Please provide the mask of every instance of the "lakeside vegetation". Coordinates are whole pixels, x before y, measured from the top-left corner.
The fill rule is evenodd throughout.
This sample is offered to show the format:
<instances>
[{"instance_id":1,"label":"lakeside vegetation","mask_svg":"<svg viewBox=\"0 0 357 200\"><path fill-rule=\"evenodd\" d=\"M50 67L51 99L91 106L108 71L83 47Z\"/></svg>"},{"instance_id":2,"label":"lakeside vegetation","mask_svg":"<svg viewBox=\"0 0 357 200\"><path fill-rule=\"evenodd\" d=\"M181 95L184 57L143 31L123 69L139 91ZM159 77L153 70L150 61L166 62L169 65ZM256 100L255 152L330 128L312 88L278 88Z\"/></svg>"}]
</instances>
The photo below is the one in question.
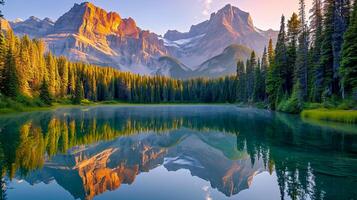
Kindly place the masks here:
<instances>
[{"instance_id":1,"label":"lakeside vegetation","mask_svg":"<svg viewBox=\"0 0 357 200\"><path fill-rule=\"evenodd\" d=\"M334 110L320 109L316 109L314 110L304 110L301 114L302 117L305 118L317 120L330 121L334 122L353 123L357 123L357 110Z\"/></svg>"},{"instance_id":2,"label":"lakeside vegetation","mask_svg":"<svg viewBox=\"0 0 357 200\"><path fill-rule=\"evenodd\" d=\"M354 1L353 10L349 1L329 1L314 0L309 28L304 0L299 0L300 6L299 14L293 13L287 24L284 15L281 20L281 27L276 46L271 39L260 60L254 51L247 61L237 61L237 74L219 78L195 78L187 80L182 80L161 76L144 76L120 71L110 67L104 67L78 62L71 62L64 57L57 57L46 51L45 45L41 40L31 39L27 36L18 37L10 30L0 32L0 113L28 111L35 109L47 108L53 105L74 105L110 102L153 104L172 103L237 103L243 105L257 105L257 107L297 114L317 104L324 108L344 110L353 110L357 108L357 65L355 57L357 50L354 44L357 37L357 3ZM316 109L316 118L330 120L329 114ZM351 118L347 117L338 121L351 122ZM329 102L341 102L333 105Z\"/></svg>"}]
</instances>

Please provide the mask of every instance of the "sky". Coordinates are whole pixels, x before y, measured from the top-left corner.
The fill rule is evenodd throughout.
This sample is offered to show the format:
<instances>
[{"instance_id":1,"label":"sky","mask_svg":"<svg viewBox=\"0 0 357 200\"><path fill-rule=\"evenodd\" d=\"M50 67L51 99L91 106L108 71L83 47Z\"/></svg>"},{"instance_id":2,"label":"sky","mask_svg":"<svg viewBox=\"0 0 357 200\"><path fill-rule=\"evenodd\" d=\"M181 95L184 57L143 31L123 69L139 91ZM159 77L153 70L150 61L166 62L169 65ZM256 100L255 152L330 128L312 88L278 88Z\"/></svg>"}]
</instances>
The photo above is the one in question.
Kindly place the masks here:
<instances>
[{"instance_id":1,"label":"sky","mask_svg":"<svg viewBox=\"0 0 357 200\"><path fill-rule=\"evenodd\" d=\"M122 18L132 17L136 21L138 26L143 29L152 31L159 34L163 34L168 30L177 30L185 32L193 25L209 19L211 13L215 12L229 3L240 8L240 9L250 13L253 19L255 26L265 30L271 28L278 31L281 15L290 16L293 12L298 10L298 0L5 0L6 4L1 8L5 17L10 20L14 20L17 18L26 19L31 16L35 16L42 19L48 17L55 20L66 12L76 3L88 1L93 3L97 6L101 7L108 11L114 11L120 14ZM307 5L309 8L312 0L306 0Z\"/></svg>"}]
</instances>

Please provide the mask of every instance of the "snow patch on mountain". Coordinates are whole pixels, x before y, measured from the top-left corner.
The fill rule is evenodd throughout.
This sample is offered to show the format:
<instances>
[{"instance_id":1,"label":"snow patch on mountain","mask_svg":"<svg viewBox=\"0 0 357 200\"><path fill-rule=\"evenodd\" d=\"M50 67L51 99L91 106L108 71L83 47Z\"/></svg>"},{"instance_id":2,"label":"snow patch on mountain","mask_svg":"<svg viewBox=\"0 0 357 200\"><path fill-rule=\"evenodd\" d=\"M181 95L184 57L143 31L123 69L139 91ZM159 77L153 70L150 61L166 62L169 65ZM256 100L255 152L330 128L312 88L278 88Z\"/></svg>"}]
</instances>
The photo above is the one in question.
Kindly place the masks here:
<instances>
[{"instance_id":1,"label":"snow patch on mountain","mask_svg":"<svg viewBox=\"0 0 357 200\"><path fill-rule=\"evenodd\" d=\"M178 48L187 47L193 46L194 42L195 42L206 35L207 34L202 34L200 35L188 38L172 41L169 40L165 38L161 37L159 37L159 39L164 41L164 45L168 47L174 47Z\"/></svg>"}]
</instances>

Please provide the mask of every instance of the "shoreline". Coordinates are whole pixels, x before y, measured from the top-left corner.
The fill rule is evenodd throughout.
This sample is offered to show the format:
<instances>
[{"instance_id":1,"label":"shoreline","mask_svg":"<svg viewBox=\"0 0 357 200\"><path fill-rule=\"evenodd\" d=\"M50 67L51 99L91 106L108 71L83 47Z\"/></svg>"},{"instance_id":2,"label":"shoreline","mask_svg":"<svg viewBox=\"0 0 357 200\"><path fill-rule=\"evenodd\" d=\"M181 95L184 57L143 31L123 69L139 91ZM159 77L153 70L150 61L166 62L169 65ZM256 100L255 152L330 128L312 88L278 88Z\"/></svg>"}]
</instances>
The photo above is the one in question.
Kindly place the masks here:
<instances>
[{"instance_id":1,"label":"shoreline","mask_svg":"<svg viewBox=\"0 0 357 200\"><path fill-rule=\"evenodd\" d=\"M80 105L70 104L66 104L56 103L52 106L40 107L25 107L19 110L11 109L6 108L0 109L0 116L13 115L24 113L36 112L45 111L54 111L58 109L65 108L79 108L84 107L107 106L188 106L211 105L228 105L237 107L242 108L255 108L264 110L271 111L271 110L254 105L250 104L232 103L198 103L194 102L180 103L138 103L116 102L90 102L92 103L78 104ZM323 109L320 108L316 109L304 109L301 113L297 114L292 114L299 116L304 120L310 120L323 122L327 123L332 122L344 124L357 124L357 110L328 109ZM285 112L273 111L274 112L284 113Z\"/></svg>"},{"instance_id":2,"label":"shoreline","mask_svg":"<svg viewBox=\"0 0 357 200\"><path fill-rule=\"evenodd\" d=\"M209 105L227 105L238 106L237 104L221 103L136 103L116 102L118 103L112 102L99 102L101 103L97 103L79 104L78 105L72 104L65 104L55 103L55 104L51 106L37 107L26 107L23 109L18 110L5 108L1 109L0 110L0 116L15 114L26 113L41 111L49 111L58 109L63 108L78 108L85 107L106 106L188 106Z\"/></svg>"}]
</instances>

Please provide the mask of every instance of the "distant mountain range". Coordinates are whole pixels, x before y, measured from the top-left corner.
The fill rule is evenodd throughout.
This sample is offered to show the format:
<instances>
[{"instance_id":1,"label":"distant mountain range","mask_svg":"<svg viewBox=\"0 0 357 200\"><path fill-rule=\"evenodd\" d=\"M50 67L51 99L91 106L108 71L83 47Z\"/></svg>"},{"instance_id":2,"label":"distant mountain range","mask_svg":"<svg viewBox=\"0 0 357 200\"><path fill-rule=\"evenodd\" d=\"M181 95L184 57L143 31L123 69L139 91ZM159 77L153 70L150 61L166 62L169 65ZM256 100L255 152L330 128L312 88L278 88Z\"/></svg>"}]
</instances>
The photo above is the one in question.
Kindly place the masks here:
<instances>
[{"instance_id":1,"label":"distant mountain range","mask_svg":"<svg viewBox=\"0 0 357 200\"><path fill-rule=\"evenodd\" d=\"M7 29L11 27L16 35L28 35L32 38L39 38L44 40L49 50L56 55L63 55L74 61L80 61L105 66L112 66L121 70L142 74L157 74L171 76L177 78L185 78L201 76L215 77L234 73L237 59L247 59L252 49L260 54L270 38L276 40L278 32L271 30L263 31L255 27L250 14L228 4L216 13L212 14L209 20L192 26L189 32L183 33L171 29L163 36L138 28L133 18L124 19L116 12L108 12L88 2L80 4L76 4L66 13L56 21L46 18L42 20L35 17L31 17L25 21L18 19L9 23L2 19L3 28Z\"/></svg>"}]
</instances>

